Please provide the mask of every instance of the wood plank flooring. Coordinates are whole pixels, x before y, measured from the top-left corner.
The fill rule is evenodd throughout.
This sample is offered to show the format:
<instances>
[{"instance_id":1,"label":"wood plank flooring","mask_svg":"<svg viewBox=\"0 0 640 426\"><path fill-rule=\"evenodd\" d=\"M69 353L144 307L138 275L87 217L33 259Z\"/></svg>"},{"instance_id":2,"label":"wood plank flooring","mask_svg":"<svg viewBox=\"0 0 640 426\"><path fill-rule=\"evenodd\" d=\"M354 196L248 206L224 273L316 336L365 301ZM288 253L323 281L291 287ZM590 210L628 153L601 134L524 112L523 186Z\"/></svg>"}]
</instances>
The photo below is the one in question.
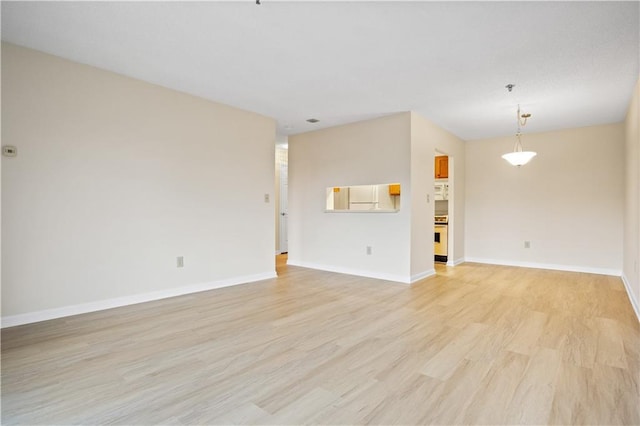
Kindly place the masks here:
<instances>
[{"instance_id":1,"label":"wood plank flooring","mask_svg":"<svg viewBox=\"0 0 640 426\"><path fill-rule=\"evenodd\" d=\"M2 330L2 424L599 424L640 424L640 328L619 277L465 263L454 268L437 266L438 274L411 286L284 265L284 257L278 257L280 278Z\"/></svg>"}]
</instances>

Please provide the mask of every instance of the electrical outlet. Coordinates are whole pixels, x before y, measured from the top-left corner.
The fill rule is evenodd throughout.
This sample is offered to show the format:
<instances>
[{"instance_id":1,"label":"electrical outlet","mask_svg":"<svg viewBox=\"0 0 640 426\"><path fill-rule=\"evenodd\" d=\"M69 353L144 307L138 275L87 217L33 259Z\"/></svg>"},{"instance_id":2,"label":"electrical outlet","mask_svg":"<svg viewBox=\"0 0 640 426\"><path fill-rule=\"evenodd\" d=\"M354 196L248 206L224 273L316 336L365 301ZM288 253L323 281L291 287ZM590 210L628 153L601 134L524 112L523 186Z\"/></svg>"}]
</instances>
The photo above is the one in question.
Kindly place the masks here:
<instances>
[{"instance_id":1,"label":"electrical outlet","mask_svg":"<svg viewBox=\"0 0 640 426\"><path fill-rule=\"evenodd\" d=\"M184 266L184 258L183 256L179 256L175 259L177 259L177 268L183 268Z\"/></svg>"},{"instance_id":2,"label":"electrical outlet","mask_svg":"<svg viewBox=\"0 0 640 426\"><path fill-rule=\"evenodd\" d=\"M372 253L372 246L366 246L366 253L367 255L371 255Z\"/></svg>"},{"instance_id":3,"label":"electrical outlet","mask_svg":"<svg viewBox=\"0 0 640 426\"><path fill-rule=\"evenodd\" d=\"M268 193L264 194L264 201L265 203L269 203L270 199L270 197Z\"/></svg>"},{"instance_id":4,"label":"electrical outlet","mask_svg":"<svg viewBox=\"0 0 640 426\"><path fill-rule=\"evenodd\" d=\"M2 155L8 157L16 157L17 155L17 148L14 146L9 145L5 145L3 146L2 147Z\"/></svg>"},{"instance_id":5,"label":"electrical outlet","mask_svg":"<svg viewBox=\"0 0 640 426\"><path fill-rule=\"evenodd\" d=\"M524 241L524 247L525 249L529 249L531 244L530 245L530 241Z\"/></svg>"}]
</instances>

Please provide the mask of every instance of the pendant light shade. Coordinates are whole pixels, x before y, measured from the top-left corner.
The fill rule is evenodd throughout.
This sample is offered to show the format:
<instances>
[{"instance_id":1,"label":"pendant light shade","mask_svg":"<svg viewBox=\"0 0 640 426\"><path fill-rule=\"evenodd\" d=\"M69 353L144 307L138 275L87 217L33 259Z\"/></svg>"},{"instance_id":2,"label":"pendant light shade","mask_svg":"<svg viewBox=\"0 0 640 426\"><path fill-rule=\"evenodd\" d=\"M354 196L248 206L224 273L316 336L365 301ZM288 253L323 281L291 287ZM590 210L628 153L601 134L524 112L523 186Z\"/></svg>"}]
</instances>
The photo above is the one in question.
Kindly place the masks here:
<instances>
[{"instance_id":1,"label":"pendant light shade","mask_svg":"<svg viewBox=\"0 0 640 426\"><path fill-rule=\"evenodd\" d=\"M519 131L516 135L516 143L514 147L514 151L506 154L502 155L502 158L509 162L512 166L521 166L527 164L531 159L537 155L537 152L527 151L523 151L521 141L521 134Z\"/></svg>"},{"instance_id":2,"label":"pendant light shade","mask_svg":"<svg viewBox=\"0 0 640 426\"><path fill-rule=\"evenodd\" d=\"M537 155L537 152L527 151L521 151L517 152L513 152L502 155L502 157L512 165L517 166L521 166L528 163L531 159Z\"/></svg>"},{"instance_id":3,"label":"pendant light shade","mask_svg":"<svg viewBox=\"0 0 640 426\"><path fill-rule=\"evenodd\" d=\"M518 104L517 115L517 126L516 141L513 152L502 155L502 158L509 162L512 166L521 166L526 164L538 154L532 151L523 151L521 139L521 135L520 125L525 126L527 119L532 115L528 114L520 114L520 107Z\"/></svg>"}]
</instances>

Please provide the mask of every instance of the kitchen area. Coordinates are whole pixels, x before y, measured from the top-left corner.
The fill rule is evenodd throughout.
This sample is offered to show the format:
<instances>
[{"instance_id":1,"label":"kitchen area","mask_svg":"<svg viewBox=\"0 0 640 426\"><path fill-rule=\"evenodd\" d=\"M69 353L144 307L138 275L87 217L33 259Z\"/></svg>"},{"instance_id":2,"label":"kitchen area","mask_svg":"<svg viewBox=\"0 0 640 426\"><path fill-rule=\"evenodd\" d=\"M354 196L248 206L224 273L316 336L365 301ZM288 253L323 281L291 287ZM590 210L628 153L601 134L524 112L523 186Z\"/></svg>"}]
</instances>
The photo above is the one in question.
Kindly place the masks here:
<instances>
[{"instance_id":1,"label":"kitchen area","mask_svg":"<svg viewBox=\"0 0 640 426\"><path fill-rule=\"evenodd\" d=\"M434 194L435 209L434 224L434 261L440 263L447 263L448 259L448 234L449 212L449 156L436 153L435 159Z\"/></svg>"}]
</instances>

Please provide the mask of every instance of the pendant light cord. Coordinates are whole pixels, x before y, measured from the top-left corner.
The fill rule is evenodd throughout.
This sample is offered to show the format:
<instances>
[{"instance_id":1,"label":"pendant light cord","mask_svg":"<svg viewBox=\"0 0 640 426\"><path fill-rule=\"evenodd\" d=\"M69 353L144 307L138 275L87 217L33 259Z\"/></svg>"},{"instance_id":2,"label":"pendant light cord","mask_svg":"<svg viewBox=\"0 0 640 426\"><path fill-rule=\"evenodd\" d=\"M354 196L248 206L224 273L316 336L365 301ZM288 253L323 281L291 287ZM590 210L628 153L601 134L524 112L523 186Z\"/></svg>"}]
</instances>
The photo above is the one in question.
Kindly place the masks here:
<instances>
[{"instance_id":1,"label":"pendant light cord","mask_svg":"<svg viewBox=\"0 0 640 426\"><path fill-rule=\"evenodd\" d=\"M517 126L516 141L514 147L514 152L522 152L521 135L521 124L522 124L523 127L526 123L526 119L525 117L524 123L521 123L520 113L520 106L518 103L517 114Z\"/></svg>"},{"instance_id":2,"label":"pendant light cord","mask_svg":"<svg viewBox=\"0 0 640 426\"><path fill-rule=\"evenodd\" d=\"M518 103L517 112L517 125L516 142L514 146L514 152L522 152L521 136L522 134L521 130L521 126L523 127L527 124L527 120L532 114L521 114L520 106Z\"/></svg>"}]
</instances>

